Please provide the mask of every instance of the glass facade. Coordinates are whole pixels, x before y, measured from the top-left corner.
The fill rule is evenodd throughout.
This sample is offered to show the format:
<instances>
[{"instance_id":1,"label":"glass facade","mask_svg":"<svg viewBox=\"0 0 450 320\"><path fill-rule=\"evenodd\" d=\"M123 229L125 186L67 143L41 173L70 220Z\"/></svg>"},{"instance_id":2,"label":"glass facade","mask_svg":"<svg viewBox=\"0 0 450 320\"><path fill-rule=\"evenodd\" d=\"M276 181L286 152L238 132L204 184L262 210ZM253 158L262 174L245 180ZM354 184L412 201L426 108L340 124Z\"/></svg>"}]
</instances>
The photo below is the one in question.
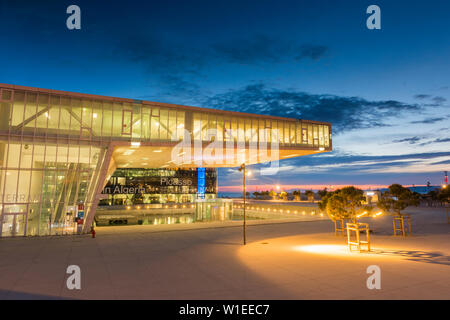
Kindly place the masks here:
<instances>
[{"instance_id":1,"label":"glass facade","mask_svg":"<svg viewBox=\"0 0 450 320\"><path fill-rule=\"evenodd\" d=\"M96 143L89 141L93 128L95 104L87 103L90 109L83 110L80 99L75 102L76 107L70 108L70 99L58 96L21 91L2 90L0 108L2 115L0 130L0 196L2 217L1 232L2 236L19 235L41 235L62 234L65 228L73 225L73 207L80 203L85 203L87 213L91 210L93 189L98 182L99 170L105 155L105 148ZM71 134L75 131L79 132L75 140ZM91 118L91 123L87 124L87 118Z\"/></svg>"},{"instance_id":2,"label":"glass facade","mask_svg":"<svg viewBox=\"0 0 450 320\"><path fill-rule=\"evenodd\" d=\"M144 101L81 94L0 84L0 206L1 210L0 236L37 235L63 234L67 225L73 223L75 207L83 203L85 221L92 221L102 190L107 181L109 167L112 162L113 143L141 142L156 145L168 145L182 139L186 128L194 140L206 142L214 140L240 142L276 142L267 129L278 129L279 148L294 147L304 150L319 148L331 150L331 124L291 119L287 119L157 103ZM209 129L217 130L215 135L210 134Z\"/></svg>"}]
</instances>

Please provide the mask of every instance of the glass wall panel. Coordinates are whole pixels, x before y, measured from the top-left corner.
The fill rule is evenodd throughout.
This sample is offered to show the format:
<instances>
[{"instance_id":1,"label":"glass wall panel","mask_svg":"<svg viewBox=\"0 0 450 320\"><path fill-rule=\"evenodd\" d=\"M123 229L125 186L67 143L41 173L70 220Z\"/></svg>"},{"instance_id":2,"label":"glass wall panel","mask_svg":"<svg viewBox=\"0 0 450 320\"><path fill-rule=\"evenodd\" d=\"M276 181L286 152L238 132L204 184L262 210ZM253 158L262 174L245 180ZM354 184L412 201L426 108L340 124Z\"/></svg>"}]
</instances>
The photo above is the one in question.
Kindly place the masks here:
<instances>
[{"instance_id":1,"label":"glass wall panel","mask_svg":"<svg viewBox=\"0 0 450 320\"><path fill-rule=\"evenodd\" d=\"M238 118L238 141L240 142L244 142L245 140L245 120L241 118Z\"/></svg>"},{"instance_id":2,"label":"glass wall panel","mask_svg":"<svg viewBox=\"0 0 450 320\"><path fill-rule=\"evenodd\" d=\"M298 122L296 125L296 144L302 144L302 127L301 122Z\"/></svg>"},{"instance_id":3,"label":"glass wall panel","mask_svg":"<svg viewBox=\"0 0 450 320\"><path fill-rule=\"evenodd\" d=\"M238 131L237 133L238 125L238 119L236 118L231 118L231 136L232 140L236 143L238 140ZM225 128L226 130L230 130L230 128L226 126Z\"/></svg>"},{"instance_id":4,"label":"glass wall panel","mask_svg":"<svg viewBox=\"0 0 450 320\"><path fill-rule=\"evenodd\" d=\"M6 132L10 131L9 130L10 114L12 106L11 103L7 103L4 102L0 103L0 111L2 115L2 117L0 117L0 130Z\"/></svg>"},{"instance_id":5,"label":"glass wall panel","mask_svg":"<svg viewBox=\"0 0 450 320\"><path fill-rule=\"evenodd\" d=\"M159 132L160 132L159 112L159 108L152 108L151 128L151 137L152 141L159 140L160 138Z\"/></svg>"},{"instance_id":6,"label":"glass wall panel","mask_svg":"<svg viewBox=\"0 0 450 320\"><path fill-rule=\"evenodd\" d=\"M25 122L23 123L24 129L23 127L23 132L34 133L35 128L36 124L37 104L37 94L27 92L26 95L25 116Z\"/></svg>"},{"instance_id":7,"label":"glass wall panel","mask_svg":"<svg viewBox=\"0 0 450 320\"><path fill-rule=\"evenodd\" d=\"M12 170L8 169L6 172L5 183L3 197L3 202L6 203L16 203L17 201L17 197L16 199L17 193L18 179L18 175L19 171L17 170Z\"/></svg>"},{"instance_id":8,"label":"glass wall panel","mask_svg":"<svg viewBox=\"0 0 450 320\"><path fill-rule=\"evenodd\" d=\"M170 136L168 136L169 130L168 131L169 121L169 113L167 109L160 109L160 123L159 121L160 127L160 139L163 140L168 140L168 137L170 140Z\"/></svg>"},{"instance_id":9,"label":"glass wall panel","mask_svg":"<svg viewBox=\"0 0 450 320\"><path fill-rule=\"evenodd\" d=\"M177 137L177 114L176 110L170 109L169 112L169 122L168 139L171 140L172 140L175 133L175 137Z\"/></svg>"},{"instance_id":10,"label":"glass wall panel","mask_svg":"<svg viewBox=\"0 0 450 320\"><path fill-rule=\"evenodd\" d=\"M258 134L259 138L258 138L260 142L264 142L268 141L266 139L265 124L265 120L261 119L259 121L258 130Z\"/></svg>"},{"instance_id":11,"label":"glass wall panel","mask_svg":"<svg viewBox=\"0 0 450 320\"><path fill-rule=\"evenodd\" d=\"M318 127L319 131L319 146L323 147L324 145L323 127L323 125L319 125Z\"/></svg>"},{"instance_id":12,"label":"glass wall panel","mask_svg":"<svg viewBox=\"0 0 450 320\"><path fill-rule=\"evenodd\" d=\"M142 117L141 112L142 108L139 104L135 104L132 108L132 138L137 139L141 138L142 134Z\"/></svg>"},{"instance_id":13,"label":"glass wall panel","mask_svg":"<svg viewBox=\"0 0 450 320\"><path fill-rule=\"evenodd\" d=\"M290 123L290 142L291 144L295 144L296 142L296 137L295 139L296 133L296 129L295 125L297 124L293 123Z\"/></svg>"},{"instance_id":14,"label":"glass wall panel","mask_svg":"<svg viewBox=\"0 0 450 320\"><path fill-rule=\"evenodd\" d=\"M182 140L184 138L185 120L185 112L183 111L177 111L177 134L178 140Z\"/></svg>"},{"instance_id":15,"label":"glass wall panel","mask_svg":"<svg viewBox=\"0 0 450 320\"><path fill-rule=\"evenodd\" d=\"M281 146L284 142L284 130L283 121L277 121L278 126L279 142Z\"/></svg>"},{"instance_id":16,"label":"glass wall panel","mask_svg":"<svg viewBox=\"0 0 450 320\"><path fill-rule=\"evenodd\" d=\"M202 141L207 141L208 139L207 135L208 123L208 114L204 113L202 115L202 123L201 121L202 129Z\"/></svg>"},{"instance_id":17,"label":"glass wall panel","mask_svg":"<svg viewBox=\"0 0 450 320\"><path fill-rule=\"evenodd\" d=\"M123 113L122 115L123 109L122 104L114 102L113 119L113 136L116 137L120 137L122 134L122 119Z\"/></svg>"},{"instance_id":18,"label":"glass wall panel","mask_svg":"<svg viewBox=\"0 0 450 320\"><path fill-rule=\"evenodd\" d=\"M252 119L251 121L252 125L251 130L251 141L254 142L258 142L258 119Z\"/></svg>"},{"instance_id":19,"label":"glass wall panel","mask_svg":"<svg viewBox=\"0 0 450 320\"><path fill-rule=\"evenodd\" d=\"M92 122L92 132L95 137L99 137L102 136L102 122L103 114L102 105L101 101L93 101Z\"/></svg>"},{"instance_id":20,"label":"glass wall panel","mask_svg":"<svg viewBox=\"0 0 450 320\"><path fill-rule=\"evenodd\" d=\"M20 124L24 121L25 105L25 93L23 92L16 92L14 95L14 106L12 110L13 111L12 116L11 122L12 126L16 126Z\"/></svg>"},{"instance_id":21,"label":"glass wall panel","mask_svg":"<svg viewBox=\"0 0 450 320\"><path fill-rule=\"evenodd\" d=\"M324 141L325 147L329 147L330 146L329 141L329 126L325 125L324 128Z\"/></svg>"},{"instance_id":22,"label":"glass wall panel","mask_svg":"<svg viewBox=\"0 0 450 320\"><path fill-rule=\"evenodd\" d=\"M202 132L202 121L201 114L197 113L194 113L194 121L193 132L194 140L199 141L201 140Z\"/></svg>"},{"instance_id":23,"label":"glass wall panel","mask_svg":"<svg viewBox=\"0 0 450 320\"><path fill-rule=\"evenodd\" d=\"M318 146L319 145L318 136L318 126L314 124L313 127L313 138L314 146Z\"/></svg>"},{"instance_id":24,"label":"glass wall panel","mask_svg":"<svg viewBox=\"0 0 450 320\"><path fill-rule=\"evenodd\" d=\"M224 141L223 137L224 127L224 118L221 116L217 116L217 137L218 141Z\"/></svg>"},{"instance_id":25,"label":"glass wall panel","mask_svg":"<svg viewBox=\"0 0 450 320\"><path fill-rule=\"evenodd\" d=\"M247 143L251 140L252 132L251 119L245 119L245 142Z\"/></svg>"},{"instance_id":26,"label":"glass wall panel","mask_svg":"<svg viewBox=\"0 0 450 320\"><path fill-rule=\"evenodd\" d=\"M313 128L312 130L313 126L312 125L308 125L308 143L309 145L313 145Z\"/></svg>"},{"instance_id":27,"label":"glass wall panel","mask_svg":"<svg viewBox=\"0 0 450 320\"><path fill-rule=\"evenodd\" d=\"M142 107L142 138L146 140L149 140L150 138L150 127L151 117L150 112L151 114L151 109L147 107Z\"/></svg>"},{"instance_id":28,"label":"glass wall panel","mask_svg":"<svg viewBox=\"0 0 450 320\"><path fill-rule=\"evenodd\" d=\"M112 103L108 102L103 102L103 106L102 127L102 136L105 137L111 137L112 135L113 121L113 107Z\"/></svg>"},{"instance_id":29,"label":"glass wall panel","mask_svg":"<svg viewBox=\"0 0 450 320\"><path fill-rule=\"evenodd\" d=\"M288 122L284 121L283 120L284 128L284 142L285 144L289 144L290 142L290 124Z\"/></svg>"},{"instance_id":30,"label":"glass wall panel","mask_svg":"<svg viewBox=\"0 0 450 320\"><path fill-rule=\"evenodd\" d=\"M59 96L51 96L49 97L50 103L50 107L47 114L46 115L48 119L48 129L51 129L50 133L54 135L59 127L60 109L60 107Z\"/></svg>"},{"instance_id":31,"label":"glass wall panel","mask_svg":"<svg viewBox=\"0 0 450 320\"><path fill-rule=\"evenodd\" d=\"M206 140L211 141L215 140L214 139L214 134L216 134L217 127L216 120L216 116L211 114L208 114L208 120L209 122L208 127L208 129L213 130L209 132L214 133L212 134L207 138L210 138Z\"/></svg>"}]
</instances>

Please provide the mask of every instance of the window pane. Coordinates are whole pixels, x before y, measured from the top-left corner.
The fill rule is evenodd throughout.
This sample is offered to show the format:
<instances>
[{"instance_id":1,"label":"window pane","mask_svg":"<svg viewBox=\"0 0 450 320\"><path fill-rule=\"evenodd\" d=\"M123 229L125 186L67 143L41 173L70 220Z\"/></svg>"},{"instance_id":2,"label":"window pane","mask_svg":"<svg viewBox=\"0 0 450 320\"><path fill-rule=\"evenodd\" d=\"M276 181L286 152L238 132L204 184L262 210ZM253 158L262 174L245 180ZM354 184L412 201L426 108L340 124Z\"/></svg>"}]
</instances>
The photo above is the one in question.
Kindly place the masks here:
<instances>
[{"instance_id":1,"label":"window pane","mask_svg":"<svg viewBox=\"0 0 450 320\"><path fill-rule=\"evenodd\" d=\"M201 114L197 113L194 113L194 140L199 141L201 140L202 125L201 124L202 120L201 119Z\"/></svg>"},{"instance_id":2,"label":"window pane","mask_svg":"<svg viewBox=\"0 0 450 320\"><path fill-rule=\"evenodd\" d=\"M22 92L15 92L14 97L14 101L12 119L12 126L16 126L20 124L24 121L24 117L25 103L24 104L25 98L25 94Z\"/></svg>"},{"instance_id":3,"label":"window pane","mask_svg":"<svg viewBox=\"0 0 450 320\"><path fill-rule=\"evenodd\" d=\"M312 125L308 125L308 143L309 145L313 145L313 134Z\"/></svg>"},{"instance_id":4,"label":"window pane","mask_svg":"<svg viewBox=\"0 0 450 320\"><path fill-rule=\"evenodd\" d=\"M329 147L329 126L325 125L324 128L324 141L325 147Z\"/></svg>"},{"instance_id":5,"label":"window pane","mask_svg":"<svg viewBox=\"0 0 450 320\"><path fill-rule=\"evenodd\" d=\"M102 117L103 119L102 105L101 101L94 101L93 104L92 123L92 130L94 135L98 137L102 135L101 130L102 132Z\"/></svg>"},{"instance_id":6,"label":"window pane","mask_svg":"<svg viewBox=\"0 0 450 320\"><path fill-rule=\"evenodd\" d=\"M185 119L185 112L183 111L177 111L177 136L179 140L182 140L184 137Z\"/></svg>"},{"instance_id":7,"label":"window pane","mask_svg":"<svg viewBox=\"0 0 450 320\"><path fill-rule=\"evenodd\" d=\"M160 139L163 140L167 140L168 138L168 130L169 114L167 109L161 109L160 112L160 120L159 124L160 128Z\"/></svg>"},{"instance_id":8,"label":"window pane","mask_svg":"<svg viewBox=\"0 0 450 320\"><path fill-rule=\"evenodd\" d=\"M119 103L114 102L113 121L113 136L121 136L122 132L122 105Z\"/></svg>"},{"instance_id":9,"label":"window pane","mask_svg":"<svg viewBox=\"0 0 450 320\"><path fill-rule=\"evenodd\" d=\"M324 144L323 129L323 125L320 125L319 128L319 146L322 146L323 148Z\"/></svg>"},{"instance_id":10,"label":"window pane","mask_svg":"<svg viewBox=\"0 0 450 320\"><path fill-rule=\"evenodd\" d=\"M177 130L176 126L177 124L177 115L176 110L169 110L169 124L168 139L172 140L173 138L173 134L176 134Z\"/></svg>"},{"instance_id":11,"label":"window pane","mask_svg":"<svg viewBox=\"0 0 450 320\"><path fill-rule=\"evenodd\" d=\"M111 137L112 133L113 123L113 107L112 103L108 102L104 102L103 105L102 129L102 136L105 137Z\"/></svg>"}]
</instances>

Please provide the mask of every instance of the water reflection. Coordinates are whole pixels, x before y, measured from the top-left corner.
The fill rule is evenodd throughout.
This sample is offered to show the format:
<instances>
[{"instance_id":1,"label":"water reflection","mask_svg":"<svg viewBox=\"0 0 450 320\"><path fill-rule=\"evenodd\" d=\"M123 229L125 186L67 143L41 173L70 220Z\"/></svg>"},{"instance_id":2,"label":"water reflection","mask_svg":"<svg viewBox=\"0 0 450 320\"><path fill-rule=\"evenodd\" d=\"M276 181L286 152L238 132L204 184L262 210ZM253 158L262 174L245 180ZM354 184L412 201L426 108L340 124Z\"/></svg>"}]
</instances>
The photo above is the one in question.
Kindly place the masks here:
<instances>
[{"instance_id":1,"label":"water reflection","mask_svg":"<svg viewBox=\"0 0 450 320\"><path fill-rule=\"evenodd\" d=\"M222 214L203 216L199 216L194 213L182 213L180 214L154 214L132 215L100 215L96 217L96 222L98 226L107 226L130 225L154 225L177 224L187 224L203 222L226 221L239 221L243 219L243 216L239 214L226 215ZM261 219L261 218L246 217L250 220Z\"/></svg>"}]
</instances>

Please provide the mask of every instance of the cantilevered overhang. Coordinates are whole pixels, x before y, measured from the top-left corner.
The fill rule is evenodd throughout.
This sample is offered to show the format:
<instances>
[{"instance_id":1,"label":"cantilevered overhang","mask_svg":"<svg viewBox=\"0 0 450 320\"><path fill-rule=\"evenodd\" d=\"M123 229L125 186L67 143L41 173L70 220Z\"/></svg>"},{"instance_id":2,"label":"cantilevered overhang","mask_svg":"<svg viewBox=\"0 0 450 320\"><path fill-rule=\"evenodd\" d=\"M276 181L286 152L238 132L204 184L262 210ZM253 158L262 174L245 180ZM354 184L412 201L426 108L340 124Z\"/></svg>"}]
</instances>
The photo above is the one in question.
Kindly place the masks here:
<instances>
[{"instance_id":1,"label":"cantilevered overhang","mask_svg":"<svg viewBox=\"0 0 450 320\"><path fill-rule=\"evenodd\" d=\"M117 168L185 168L208 167L235 167L245 163L248 165L275 161L331 151L331 148L311 148L285 147L271 148L270 143L266 148L252 148L252 146L238 147L228 148L224 145L222 149L214 148L207 149L210 144L203 142L201 150L197 150L195 146L179 148L174 144L140 144L130 145L130 143L117 142L112 144L114 149L112 157Z\"/></svg>"}]
</instances>

